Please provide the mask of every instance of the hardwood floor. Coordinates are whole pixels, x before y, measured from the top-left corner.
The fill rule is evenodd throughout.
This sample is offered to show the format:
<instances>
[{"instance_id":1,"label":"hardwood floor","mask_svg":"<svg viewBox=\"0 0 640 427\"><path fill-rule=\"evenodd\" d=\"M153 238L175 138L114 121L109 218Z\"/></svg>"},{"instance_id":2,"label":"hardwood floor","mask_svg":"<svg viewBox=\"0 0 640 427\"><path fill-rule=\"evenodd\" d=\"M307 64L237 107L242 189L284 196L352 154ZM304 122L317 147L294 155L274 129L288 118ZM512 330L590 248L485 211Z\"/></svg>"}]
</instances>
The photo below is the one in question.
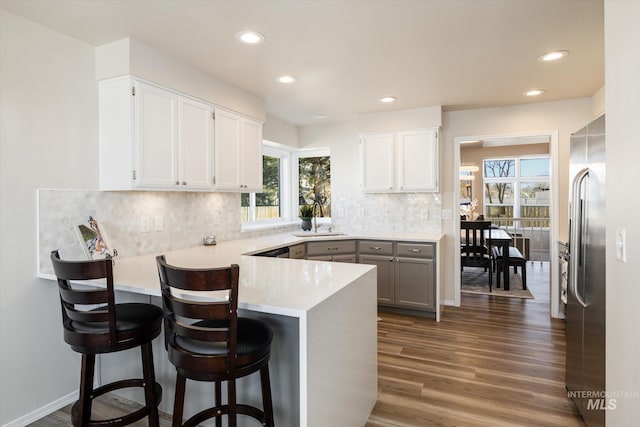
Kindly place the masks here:
<instances>
[{"instance_id":1,"label":"hardwood floor","mask_svg":"<svg viewBox=\"0 0 640 427\"><path fill-rule=\"evenodd\" d=\"M564 321L549 318L548 264L528 263L528 286L536 299L528 300L469 294L463 294L461 307L446 307L440 324L428 319L380 312L378 354L379 396L366 427L393 426L565 426L584 426L573 404L566 396L564 384ZM33 424L37 427L71 426L67 407ZM108 416L128 405L112 398L102 404L100 410ZM161 419L161 426L170 426L168 416ZM145 420L135 425L145 426Z\"/></svg>"},{"instance_id":2,"label":"hardwood floor","mask_svg":"<svg viewBox=\"0 0 640 427\"><path fill-rule=\"evenodd\" d=\"M378 332L379 397L366 427L392 426L584 426L573 403L567 398L564 382L565 348L564 321L549 318L548 264L528 263L528 285L536 299L529 300L470 294L463 294L461 307L446 307L440 324L428 319L381 313Z\"/></svg>"}]
</instances>

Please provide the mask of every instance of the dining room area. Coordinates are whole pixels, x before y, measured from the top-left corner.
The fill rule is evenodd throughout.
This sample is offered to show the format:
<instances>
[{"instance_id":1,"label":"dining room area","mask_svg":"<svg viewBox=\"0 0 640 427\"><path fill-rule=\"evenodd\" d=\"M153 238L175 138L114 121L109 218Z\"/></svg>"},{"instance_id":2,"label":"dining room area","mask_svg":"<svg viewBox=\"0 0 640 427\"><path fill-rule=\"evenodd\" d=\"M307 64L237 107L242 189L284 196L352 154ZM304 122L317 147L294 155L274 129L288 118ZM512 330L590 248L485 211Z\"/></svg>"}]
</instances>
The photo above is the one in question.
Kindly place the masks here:
<instances>
[{"instance_id":1,"label":"dining room area","mask_svg":"<svg viewBox=\"0 0 640 427\"><path fill-rule=\"evenodd\" d=\"M460 258L461 292L513 298L535 299L533 289L543 289L548 295L550 280L550 265L547 232L540 224L541 219L525 218L486 218L479 216L473 220L467 220L465 215L461 215L460 224Z\"/></svg>"}]
</instances>

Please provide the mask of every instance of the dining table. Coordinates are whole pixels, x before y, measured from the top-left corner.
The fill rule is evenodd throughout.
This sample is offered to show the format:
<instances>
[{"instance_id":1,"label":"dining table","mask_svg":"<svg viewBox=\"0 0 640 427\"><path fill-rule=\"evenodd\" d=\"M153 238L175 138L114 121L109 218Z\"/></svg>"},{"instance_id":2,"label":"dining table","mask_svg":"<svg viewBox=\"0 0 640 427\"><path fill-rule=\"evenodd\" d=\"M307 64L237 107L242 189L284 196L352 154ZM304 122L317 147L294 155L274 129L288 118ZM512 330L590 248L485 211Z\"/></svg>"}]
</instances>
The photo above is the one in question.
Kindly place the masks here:
<instances>
[{"instance_id":1,"label":"dining table","mask_svg":"<svg viewBox=\"0 0 640 427\"><path fill-rule=\"evenodd\" d=\"M491 228L484 231L484 238L487 245L492 246L501 246L503 256L509 256L509 247L512 241L512 236L502 228ZM509 273L508 262L504 262L503 265L507 266L507 268L503 268L504 288L505 291L510 290Z\"/></svg>"}]
</instances>

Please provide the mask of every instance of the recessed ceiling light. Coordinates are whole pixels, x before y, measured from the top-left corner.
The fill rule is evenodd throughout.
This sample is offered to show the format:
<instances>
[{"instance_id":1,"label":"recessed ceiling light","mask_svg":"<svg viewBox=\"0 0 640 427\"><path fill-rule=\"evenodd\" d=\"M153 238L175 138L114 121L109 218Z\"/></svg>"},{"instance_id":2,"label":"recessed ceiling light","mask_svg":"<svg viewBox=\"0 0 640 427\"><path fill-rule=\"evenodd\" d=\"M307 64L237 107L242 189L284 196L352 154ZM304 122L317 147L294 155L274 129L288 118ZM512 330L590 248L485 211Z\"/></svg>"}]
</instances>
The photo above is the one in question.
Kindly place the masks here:
<instances>
[{"instance_id":1,"label":"recessed ceiling light","mask_svg":"<svg viewBox=\"0 0 640 427\"><path fill-rule=\"evenodd\" d=\"M526 96L536 96L540 95L546 91L543 89L532 89L522 93Z\"/></svg>"},{"instance_id":2,"label":"recessed ceiling light","mask_svg":"<svg viewBox=\"0 0 640 427\"><path fill-rule=\"evenodd\" d=\"M550 62L558 60L568 56L569 52L565 50L559 50L557 51L553 51L545 53L539 56L537 60L540 62Z\"/></svg>"},{"instance_id":3,"label":"recessed ceiling light","mask_svg":"<svg viewBox=\"0 0 640 427\"><path fill-rule=\"evenodd\" d=\"M380 102L387 103L391 103L396 101L397 99L397 97L389 96L387 96L380 99Z\"/></svg>"},{"instance_id":4,"label":"recessed ceiling light","mask_svg":"<svg viewBox=\"0 0 640 427\"><path fill-rule=\"evenodd\" d=\"M278 81L282 83L292 83L296 81L297 79L295 76L285 75L278 78Z\"/></svg>"},{"instance_id":5,"label":"recessed ceiling light","mask_svg":"<svg viewBox=\"0 0 640 427\"><path fill-rule=\"evenodd\" d=\"M243 31L236 34L236 38L237 40L247 44L259 44L263 42L265 38L262 34L252 31Z\"/></svg>"},{"instance_id":6,"label":"recessed ceiling light","mask_svg":"<svg viewBox=\"0 0 640 427\"><path fill-rule=\"evenodd\" d=\"M316 114L312 116L312 118L317 119L324 119L328 118L328 115L324 114Z\"/></svg>"}]
</instances>

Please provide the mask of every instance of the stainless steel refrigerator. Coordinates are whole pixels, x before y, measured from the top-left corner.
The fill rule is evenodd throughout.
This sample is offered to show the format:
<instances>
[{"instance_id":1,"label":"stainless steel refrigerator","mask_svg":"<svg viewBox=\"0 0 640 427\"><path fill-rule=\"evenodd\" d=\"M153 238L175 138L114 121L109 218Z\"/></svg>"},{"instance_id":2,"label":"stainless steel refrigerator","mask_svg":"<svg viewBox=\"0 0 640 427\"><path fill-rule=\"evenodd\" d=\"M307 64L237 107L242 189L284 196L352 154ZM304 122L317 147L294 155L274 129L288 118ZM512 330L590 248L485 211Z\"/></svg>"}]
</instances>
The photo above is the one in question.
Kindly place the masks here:
<instances>
[{"instance_id":1,"label":"stainless steel refrigerator","mask_svg":"<svg viewBox=\"0 0 640 427\"><path fill-rule=\"evenodd\" d=\"M604 426L608 401L600 397L605 390L605 177L605 119L603 115L572 135L570 150L570 199L569 286L566 310L566 385L569 396L573 398L584 419L587 426Z\"/></svg>"}]
</instances>

